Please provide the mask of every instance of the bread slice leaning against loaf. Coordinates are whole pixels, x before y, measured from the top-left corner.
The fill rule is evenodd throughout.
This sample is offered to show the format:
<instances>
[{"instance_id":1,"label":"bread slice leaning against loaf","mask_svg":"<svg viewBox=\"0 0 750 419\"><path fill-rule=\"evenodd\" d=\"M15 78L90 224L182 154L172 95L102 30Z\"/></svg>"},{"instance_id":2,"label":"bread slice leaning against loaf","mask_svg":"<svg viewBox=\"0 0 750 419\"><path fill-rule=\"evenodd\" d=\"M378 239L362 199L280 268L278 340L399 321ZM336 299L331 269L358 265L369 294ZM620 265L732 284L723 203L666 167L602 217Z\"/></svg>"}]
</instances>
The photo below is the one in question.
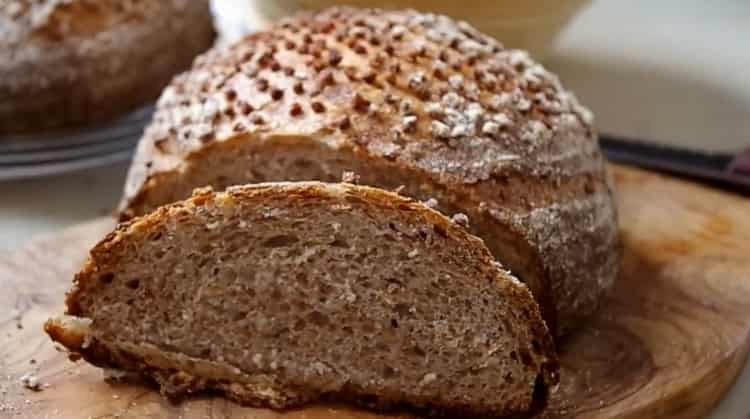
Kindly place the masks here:
<instances>
[{"instance_id":1,"label":"bread slice leaning against loaf","mask_svg":"<svg viewBox=\"0 0 750 419\"><path fill-rule=\"evenodd\" d=\"M303 15L251 36L228 49L215 50L199 58L190 71L176 78L160 99L152 124L146 130L129 174L122 209L124 219L148 212L161 205L188 197L194 188L211 185L218 190L234 184L303 180L338 181L345 170L359 173L362 183L387 189L404 186L403 193L421 200L436 199L438 210L448 214L459 212L469 215L472 232L483 239L497 259L529 286L551 328L560 334L577 326L594 311L616 277L619 259L615 205L590 112L551 74L522 51L508 49L468 25L442 16L406 11L332 9L313 15Z\"/></svg>"},{"instance_id":2,"label":"bread slice leaning against loaf","mask_svg":"<svg viewBox=\"0 0 750 419\"><path fill-rule=\"evenodd\" d=\"M47 321L45 328L52 338L95 365L140 372L157 380L164 395L177 396L206 389L216 390L244 405L290 408L321 399L349 401L382 408L404 406L435 409L456 415L513 416L541 409L557 379L558 366L552 339L528 288L496 264L482 241L425 205L390 192L362 186L308 182L233 187L222 193L202 191L185 201L162 207L150 214L122 224L95 247L67 297L67 315Z\"/></svg>"}]
</instances>

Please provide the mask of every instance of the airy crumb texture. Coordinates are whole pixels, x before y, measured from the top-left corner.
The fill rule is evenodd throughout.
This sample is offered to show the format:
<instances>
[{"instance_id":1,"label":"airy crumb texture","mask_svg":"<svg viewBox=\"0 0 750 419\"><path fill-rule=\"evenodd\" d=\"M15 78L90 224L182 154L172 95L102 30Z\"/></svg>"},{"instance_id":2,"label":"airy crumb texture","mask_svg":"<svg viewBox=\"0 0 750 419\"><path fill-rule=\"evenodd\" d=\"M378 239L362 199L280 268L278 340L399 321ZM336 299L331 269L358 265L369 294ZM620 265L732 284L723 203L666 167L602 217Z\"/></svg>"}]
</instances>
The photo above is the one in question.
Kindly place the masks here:
<instances>
[{"instance_id":1,"label":"airy crumb texture","mask_svg":"<svg viewBox=\"0 0 750 419\"><path fill-rule=\"evenodd\" d=\"M337 8L287 19L266 31L255 33L228 48L215 49L197 59L190 71L176 77L160 98L152 123L145 131L129 174L122 206L122 219L144 214L161 205L187 198L193 188L210 185L219 190L235 184L297 180L340 181L344 172L358 173L361 184L392 190L403 184L403 193L419 200L436 199L443 214L463 213L469 218L471 231L481 237L496 257L531 288L549 325L560 334L581 324L596 308L616 277L619 261L615 205L590 113L558 79L522 51L510 49L467 24L447 17L413 11Z\"/></svg>"},{"instance_id":2,"label":"airy crumb texture","mask_svg":"<svg viewBox=\"0 0 750 419\"><path fill-rule=\"evenodd\" d=\"M97 366L141 372L157 381L166 396L176 397L210 388L246 405L287 408L322 399L343 400L381 409L405 406L459 415L514 416L541 410L557 380L558 365L551 337L528 289L498 265L481 241L447 218L420 203L382 190L357 185L304 182L234 187L220 193L199 189L191 199L165 207L121 225L94 248L67 299L68 315L48 321L45 328L52 338Z\"/></svg>"}]
</instances>

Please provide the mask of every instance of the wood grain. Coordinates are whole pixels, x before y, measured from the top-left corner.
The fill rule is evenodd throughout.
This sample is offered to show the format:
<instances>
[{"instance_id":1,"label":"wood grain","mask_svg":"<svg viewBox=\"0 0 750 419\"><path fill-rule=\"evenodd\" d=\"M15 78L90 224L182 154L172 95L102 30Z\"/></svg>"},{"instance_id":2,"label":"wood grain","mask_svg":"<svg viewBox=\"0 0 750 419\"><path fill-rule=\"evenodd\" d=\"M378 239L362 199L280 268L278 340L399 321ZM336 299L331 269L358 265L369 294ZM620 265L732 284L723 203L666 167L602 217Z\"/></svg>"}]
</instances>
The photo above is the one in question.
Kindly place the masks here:
<instances>
[{"instance_id":1,"label":"wood grain","mask_svg":"<svg viewBox=\"0 0 750 419\"><path fill-rule=\"evenodd\" d=\"M604 310L586 328L562 341L560 348L563 366L562 382L544 418L699 418L712 408L732 383L747 358L750 342L750 200L630 168L614 167L624 246L623 272ZM403 415L381 416L340 406L318 406L282 413L241 407L219 398L204 397L173 405L163 400L150 386L139 384L107 384L98 370L83 363L70 363L42 332L41 325L47 317L62 310L63 295L91 245L113 227L112 220L99 220L35 241L18 253L0 258L0 418L148 418L363 419L408 417ZM18 377L32 371L46 387L38 393L22 387Z\"/></svg>"}]
</instances>

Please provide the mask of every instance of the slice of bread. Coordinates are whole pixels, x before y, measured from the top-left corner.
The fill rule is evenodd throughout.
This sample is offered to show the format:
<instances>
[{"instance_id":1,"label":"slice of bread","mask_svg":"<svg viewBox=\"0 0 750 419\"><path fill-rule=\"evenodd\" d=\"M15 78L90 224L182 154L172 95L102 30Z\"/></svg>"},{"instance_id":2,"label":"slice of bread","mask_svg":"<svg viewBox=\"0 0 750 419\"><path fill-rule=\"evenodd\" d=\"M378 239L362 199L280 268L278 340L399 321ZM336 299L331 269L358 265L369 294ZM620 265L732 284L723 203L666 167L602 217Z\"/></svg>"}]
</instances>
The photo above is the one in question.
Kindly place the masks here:
<instances>
[{"instance_id":1,"label":"slice of bread","mask_svg":"<svg viewBox=\"0 0 750 419\"><path fill-rule=\"evenodd\" d=\"M408 407L433 410L461 417L468 415L502 417L529 414L544 406L550 389L557 384L558 365L552 339L529 289L497 264L481 240L468 233L463 227L421 203L383 190L356 185L303 182L237 186L220 193L200 189L190 198L122 224L95 247L67 297L67 315L47 321L45 329L52 338L97 366L137 371L156 380L166 396L179 396L207 389L216 390L244 405L288 408L323 399L359 403L378 408Z\"/></svg>"}]
</instances>

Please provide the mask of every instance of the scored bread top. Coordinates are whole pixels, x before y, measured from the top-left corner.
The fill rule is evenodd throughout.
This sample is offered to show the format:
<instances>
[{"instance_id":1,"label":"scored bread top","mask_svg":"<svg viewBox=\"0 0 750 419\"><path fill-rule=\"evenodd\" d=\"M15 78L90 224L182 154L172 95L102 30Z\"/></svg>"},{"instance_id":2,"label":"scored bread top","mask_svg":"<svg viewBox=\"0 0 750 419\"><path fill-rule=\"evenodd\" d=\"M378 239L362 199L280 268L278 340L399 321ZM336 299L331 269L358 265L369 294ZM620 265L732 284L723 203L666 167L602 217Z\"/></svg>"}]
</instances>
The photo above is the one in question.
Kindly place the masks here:
<instances>
[{"instance_id":1,"label":"scored bread top","mask_svg":"<svg viewBox=\"0 0 750 419\"><path fill-rule=\"evenodd\" d=\"M191 71L177 77L161 96L153 122L145 133L126 193L126 200L133 199L150 175L182 167L184 157L212 142L224 141L250 133L273 136L304 136L322 133L330 147L354 146L373 155L423 169L446 183L473 184L504 173L521 172L538 176L571 176L599 168L598 147L592 127L592 115L560 83L557 77L529 58L525 51L505 49L499 42L480 33L465 22L456 22L444 16L407 11L392 11L334 8L315 14L305 14L283 21L268 31L253 34L227 49L215 50L200 57Z\"/></svg>"}]
</instances>

